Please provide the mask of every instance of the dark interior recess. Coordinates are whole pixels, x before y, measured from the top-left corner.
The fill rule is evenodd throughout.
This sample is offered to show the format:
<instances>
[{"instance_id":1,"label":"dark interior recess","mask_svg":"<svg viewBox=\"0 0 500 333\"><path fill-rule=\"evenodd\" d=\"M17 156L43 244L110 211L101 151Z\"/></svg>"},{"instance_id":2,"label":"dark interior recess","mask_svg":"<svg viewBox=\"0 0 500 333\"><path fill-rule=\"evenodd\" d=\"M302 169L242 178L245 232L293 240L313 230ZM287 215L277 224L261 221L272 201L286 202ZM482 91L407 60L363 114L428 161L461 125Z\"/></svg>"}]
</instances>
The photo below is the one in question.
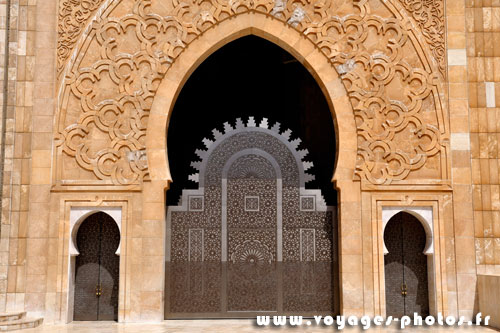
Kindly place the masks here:
<instances>
[{"instance_id":1,"label":"dark interior recess","mask_svg":"<svg viewBox=\"0 0 500 333\"><path fill-rule=\"evenodd\" d=\"M197 184L187 179L189 175L196 172L190 165L192 160L198 160L194 150L205 148L202 142L203 137L211 138L212 129L217 128L222 131L224 122L228 121L234 125L235 119L239 117L245 119L253 115L259 123L262 118L268 118L270 125L280 121L282 131L288 128L292 130L292 139L298 137L303 141L299 149L308 149L309 153L305 160L314 162L314 167L308 171L316 175L316 180L306 184L307 188L320 188L328 205L337 205L337 196L331 181L334 169L336 152L334 125L328 104L318 84L306 68L291 55L277 45L256 36L246 36L231 42L214 53L199 66L188 80L179 95L173 110L169 126L167 139L169 163L173 181L167 196L167 205L177 205L183 189L197 189Z\"/></svg>"}]
</instances>

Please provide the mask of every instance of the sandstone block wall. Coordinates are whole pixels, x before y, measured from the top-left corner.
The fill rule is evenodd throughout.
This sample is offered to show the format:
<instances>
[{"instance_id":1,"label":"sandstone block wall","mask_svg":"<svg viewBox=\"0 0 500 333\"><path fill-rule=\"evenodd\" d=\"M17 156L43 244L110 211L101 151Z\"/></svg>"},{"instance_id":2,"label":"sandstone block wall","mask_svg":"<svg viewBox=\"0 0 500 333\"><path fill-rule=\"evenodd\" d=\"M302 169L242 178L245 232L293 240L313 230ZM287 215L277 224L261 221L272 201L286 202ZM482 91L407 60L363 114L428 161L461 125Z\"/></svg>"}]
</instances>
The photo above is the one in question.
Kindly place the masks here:
<instances>
[{"instance_id":1,"label":"sandstone block wall","mask_svg":"<svg viewBox=\"0 0 500 333\"><path fill-rule=\"evenodd\" d=\"M500 1L466 1L467 54L468 96L470 115L470 127L474 217L476 258L477 270L479 274L500 274L500 189L499 174L500 104L500 50L498 46L500 42Z\"/></svg>"}]
</instances>

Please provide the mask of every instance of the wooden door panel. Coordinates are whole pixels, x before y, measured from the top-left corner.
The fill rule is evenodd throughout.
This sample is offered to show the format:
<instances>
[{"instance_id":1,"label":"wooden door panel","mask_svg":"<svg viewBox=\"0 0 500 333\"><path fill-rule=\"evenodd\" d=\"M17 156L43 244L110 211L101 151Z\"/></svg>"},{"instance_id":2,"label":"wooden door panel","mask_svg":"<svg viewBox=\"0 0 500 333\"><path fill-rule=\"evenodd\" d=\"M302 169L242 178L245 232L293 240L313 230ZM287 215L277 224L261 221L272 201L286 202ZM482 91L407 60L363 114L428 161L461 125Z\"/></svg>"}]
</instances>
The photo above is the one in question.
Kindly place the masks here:
<instances>
[{"instance_id":1,"label":"wooden door panel","mask_svg":"<svg viewBox=\"0 0 500 333\"><path fill-rule=\"evenodd\" d=\"M385 230L384 240L389 253L385 255L385 274L386 296L386 312L387 316L400 317L404 316L405 301L401 288L404 282L403 275L404 275L403 254L403 249L401 236L402 234L402 227L400 218L397 215L390 220Z\"/></svg>"},{"instance_id":2,"label":"wooden door panel","mask_svg":"<svg viewBox=\"0 0 500 333\"><path fill-rule=\"evenodd\" d=\"M407 286L407 294L405 304L405 313L412 316L415 312L423 316L429 314L428 290L427 267L427 258L423 253L426 241L426 234L420 222L413 216L408 214L404 215L403 232L404 273L405 282Z\"/></svg>"},{"instance_id":3,"label":"wooden door panel","mask_svg":"<svg viewBox=\"0 0 500 333\"><path fill-rule=\"evenodd\" d=\"M118 228L112 218L104 214L101 220L101 246L100 261L101 265L100 270L100 284L102 292L99 301L98 316L99 320L118 320L118 304L119 276L119 257L115 254L120 242L120 233Z\"/></svg>"},{"instance_id":4,"label":"wooden door panel","mask_svg":"<svg viewBox=\"0 0 500 333\"><path fill-rule=\"evenodd\" d=\"M104 320L108 321L117 320L117 316L114 315L117 314L115 303L113 301L113 291L114 279L111 273L101 267L100 274L101 296L97 299L99 300L98 313L98 320Z\"/></svg>"},{"instance_id":5,"label":"wooden door panel","mask_svg":"<svg viewBox=\"0 0 500 333\"><path fill-rule=\"evenodd\" d=\"M96 287L99 282L99 259L100 225L99 218L95 214L90 216L83 222L78 231L77 238L77 244L80 254L76 257L75 280L74 309L74 321L93 321L98 320L97 312L98 304L98 299L96 296Z\"/></svg>"},{"instance_id":6,"label":"wooden door panel","mask_svg":"<svg viewBox=\"0 0 500 333\"><path fill-rule=\"evenodd\" d=\"M97 313L98 301L95 289L98 282L99 266L95 263L90 263L80 266L76 275L75 293L74 300L74 321L94 321L98 320Z\"/></svg>"},{"instance_id":7,"label":"wooden door panel","mask_svg":"<svg viewBox=\"0 0 500 333\"><path fill-rule=\"evenodd\" d=\"M428 290L427 275L427 259L423 252L426 241L426 234L420 222L413 216L407 213L397 213L388 223L384 235L384 240L389 253L385 255L386 312L387 316L400 317L407 315L412 316L415 312L424 317L429 314ZM401 292L404 287L405 293Z\"/></svg>"}]
</instances>

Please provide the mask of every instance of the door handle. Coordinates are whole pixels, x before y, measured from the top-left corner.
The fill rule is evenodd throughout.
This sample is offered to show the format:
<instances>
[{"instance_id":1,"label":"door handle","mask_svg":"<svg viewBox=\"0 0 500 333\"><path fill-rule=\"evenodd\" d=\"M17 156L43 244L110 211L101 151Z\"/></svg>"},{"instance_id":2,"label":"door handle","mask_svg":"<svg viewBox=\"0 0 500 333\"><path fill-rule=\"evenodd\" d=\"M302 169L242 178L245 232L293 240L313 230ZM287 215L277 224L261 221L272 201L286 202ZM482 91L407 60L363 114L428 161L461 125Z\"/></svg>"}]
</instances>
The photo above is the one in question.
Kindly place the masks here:
<instances>
[{"instance_id":1,"label":"door handle","mask_svg":"<svg viewBox=\"0 0 500 333\"><path fill-rule=\"evenodd\" d=\"M96 295L98 297L100 297L102 294L102 289L101 285L97 285L95 289Z\"/></svg>"},{"instance_id":2,"label":"door handle","mask_svg":"<svg viewBox=\"0 0 500 333\"><path fill-rule=\"evenodd\" d=\"M406 283L403 282L401 285L401 293L403 297L406 297L407 295L407 287Z\"/></svg>"}]
</instances>

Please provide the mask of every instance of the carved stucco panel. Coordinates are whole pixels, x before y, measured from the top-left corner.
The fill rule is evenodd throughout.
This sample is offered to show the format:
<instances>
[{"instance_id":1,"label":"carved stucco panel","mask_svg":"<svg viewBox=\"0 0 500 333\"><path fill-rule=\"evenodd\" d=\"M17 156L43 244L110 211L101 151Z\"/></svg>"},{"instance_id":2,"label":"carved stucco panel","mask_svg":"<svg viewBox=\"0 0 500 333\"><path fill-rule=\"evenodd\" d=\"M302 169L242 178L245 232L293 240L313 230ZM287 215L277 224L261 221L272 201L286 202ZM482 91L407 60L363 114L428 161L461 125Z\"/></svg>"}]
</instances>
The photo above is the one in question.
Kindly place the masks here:
<instances>
[{"instance_id":1,"label":"carved stucco panel","mask_svg":"<svg viewBox=\"0 0 500 333\"><path fill-rule=\"evenodd\" d=\"M57 57L57 67L58 75L62 72L63 68L84 28L86 26L89 19L97 10L102 5L105 0L60 0L59 4L58 21L58 34Z\"/></svg>"},{"instance_id":2,"label":"carved stucco panel","mask_svg":"<svg viewBox=\"0 0 500 333\"><path fill-rule=\"evenodd\" d=\"M441 106L439 66L428 62L435 52L432 47L423 47L420 41L422 34L408 18L402 17L394 1L287 1L257 0L225 1L221 0L204 2L192 1L115 0L108 3L112 10L99 9L102 15L93 19L86 31L81 45L76 49L63 73L60 97L57 145L67 165L76 164L87 172L87 180L118 185L141 184L149 175L144 142L149 112L159 83L169 68L191 41L209 28L230 17L249 11L271 15L298 30L319 48L339 73L348 93L354 112L358 134L358 158L355 177L376 185L417 178L433 181L448 178L446 167L448 132L446 116ZM412 2L401 0L407 10L420 8ZM61 179L75 179L71 173L60 170ZM426 24L419 23L424 29Z\"/></svg>"},{"instance_id":3,"label":"carved stucco panel","mask_svg":"<svg viewBox=\"0 0 500 333\"><path fill-rule=\"evenodd\" d=\"M444 11L445 7L444 0L399 0L406 10L410 13L412 17L418 25L432 53L432 55L437 62L442 75L446 77L445 38L445 20Z\"/></svg>"}]
</instances>

